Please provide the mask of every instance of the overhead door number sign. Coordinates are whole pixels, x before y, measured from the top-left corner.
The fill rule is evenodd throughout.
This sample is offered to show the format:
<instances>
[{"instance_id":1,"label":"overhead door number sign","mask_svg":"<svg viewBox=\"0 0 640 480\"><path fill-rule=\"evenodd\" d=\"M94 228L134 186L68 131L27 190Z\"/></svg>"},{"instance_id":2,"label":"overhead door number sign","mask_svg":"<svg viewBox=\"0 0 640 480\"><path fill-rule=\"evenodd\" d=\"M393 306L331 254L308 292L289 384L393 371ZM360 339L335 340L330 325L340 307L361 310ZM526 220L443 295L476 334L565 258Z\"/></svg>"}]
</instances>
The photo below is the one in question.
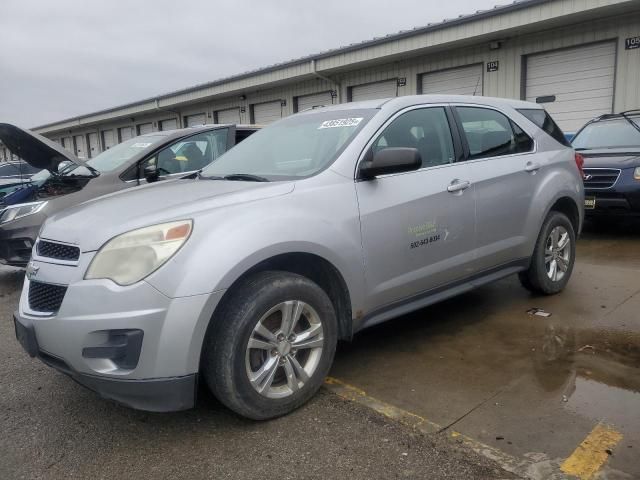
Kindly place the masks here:
<instances>
[{"instance_id":1,"label":"overhead door number sign","mask_svg":"<svg viewBox=\"0 0 640 480\"><path fill-rule=\"evenodd\" d=\"M625 50L637 49L640 48L640 36L636 36L634 37L626 38L625 41Z\"/></svg>"},{"instance_id":2,"label":"overhead door number sign","mask_svg":"<svg viewBox=\"0 0 640 480\"><path fill-rule=\"evenodd\" d=\"M489 61L488 63L487 61L486 68L487 72L494 72L499 70L499 61Z\"/></svg>"}]
</instances>

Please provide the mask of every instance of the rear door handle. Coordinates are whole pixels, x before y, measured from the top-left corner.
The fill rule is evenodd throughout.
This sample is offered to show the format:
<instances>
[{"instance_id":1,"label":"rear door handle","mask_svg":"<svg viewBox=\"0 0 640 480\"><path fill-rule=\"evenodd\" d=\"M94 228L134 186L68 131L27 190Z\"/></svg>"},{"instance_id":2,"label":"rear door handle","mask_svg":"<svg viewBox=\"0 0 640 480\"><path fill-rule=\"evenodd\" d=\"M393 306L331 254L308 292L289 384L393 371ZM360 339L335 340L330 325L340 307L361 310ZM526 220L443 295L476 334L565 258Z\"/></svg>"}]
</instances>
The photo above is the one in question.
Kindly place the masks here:
<instances>
[{"instance_id":1,"label":"rear door handle","mask_svg":"<svg viewBox=\"0 0 640 480\"><path fill-rule=\"evenodd\" d=\"M447 191L453 193L467 189L471 184L471 182L467 181L463 181L456 179L457 180L453 180L447 188Z\"/></svg>"},{"instance_id":2,"label":"rear door handle","mask_svg":"<svg viewBox=\"0 0 640 480\"><path fill-rule=\"evenodd\" d=\"M539 163L533 162L527 162L525 167L525 171L527 172L531 172L531 173L535 172L541 168L541 166Z\"/></svg>"}]
</instances>

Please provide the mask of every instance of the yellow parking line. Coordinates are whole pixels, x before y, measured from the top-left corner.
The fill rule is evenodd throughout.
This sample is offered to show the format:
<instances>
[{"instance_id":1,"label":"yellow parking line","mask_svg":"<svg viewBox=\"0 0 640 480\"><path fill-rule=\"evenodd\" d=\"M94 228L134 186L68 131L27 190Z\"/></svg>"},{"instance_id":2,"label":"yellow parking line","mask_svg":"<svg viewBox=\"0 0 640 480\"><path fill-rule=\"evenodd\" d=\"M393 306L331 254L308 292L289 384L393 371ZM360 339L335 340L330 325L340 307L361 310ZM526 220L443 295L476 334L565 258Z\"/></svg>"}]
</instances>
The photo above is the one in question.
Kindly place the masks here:
<instances>
[{"instance_id":1,"label":"yellow parking line","mask_svg":"<svg viewBox=\"0 0 640 480\"><path fill-rule=\"evenodd\" d=\"M622 434L611 427L603 424L598 424L569 457L565 460L561 466L561 470L565 473L577 477L582 480L590 480L604 465L607 461L611 451L622 439Z\"/></svg>"}]
</instances>

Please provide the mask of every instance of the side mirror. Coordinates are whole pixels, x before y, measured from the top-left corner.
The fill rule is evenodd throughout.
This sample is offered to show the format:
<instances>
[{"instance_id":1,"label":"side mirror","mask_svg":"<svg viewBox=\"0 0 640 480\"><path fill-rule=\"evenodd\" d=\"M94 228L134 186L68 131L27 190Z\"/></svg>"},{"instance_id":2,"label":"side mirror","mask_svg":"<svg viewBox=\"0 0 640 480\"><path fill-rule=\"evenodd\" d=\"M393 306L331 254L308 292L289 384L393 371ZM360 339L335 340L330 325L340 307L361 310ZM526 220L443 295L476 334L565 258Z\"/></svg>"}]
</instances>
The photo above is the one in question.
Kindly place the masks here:
<instances>
[{"instance_id":1,"label":"side mirror","mask_svg":"<svg viewBox=\"0 0 640 480\"><path fill-rule=\"evenodd\" d=\"M405 172L419 169L422 165L422 160L419 152L416 148L394 147L392 148L386 148L375 153L371 150L369 150L360 166L359 173L361 178L367 179L371 179L381 175Z\"/></svg>"},{"instance_id":2,"label":"side mirror","mask_svg":"<svg viewBox=\"0 0 640 480\"><path fill-rule=\"evenodd\" d=\"M65 161L60 162L57 167L57 172L60 173L70 165L72 164L72 162L68 160L63 160Z\"/></svg>"},{"instance_id":3,"label":"side mirror","mask_svg":"<svg viewBox=\"0 0 640 480\"><path fill-rule=\"evenodd\" d=\"M156 182L159 178L159 172L155 164L148 164L143 167L143 176L149 183Z\"/></svg>"}]
</instances>

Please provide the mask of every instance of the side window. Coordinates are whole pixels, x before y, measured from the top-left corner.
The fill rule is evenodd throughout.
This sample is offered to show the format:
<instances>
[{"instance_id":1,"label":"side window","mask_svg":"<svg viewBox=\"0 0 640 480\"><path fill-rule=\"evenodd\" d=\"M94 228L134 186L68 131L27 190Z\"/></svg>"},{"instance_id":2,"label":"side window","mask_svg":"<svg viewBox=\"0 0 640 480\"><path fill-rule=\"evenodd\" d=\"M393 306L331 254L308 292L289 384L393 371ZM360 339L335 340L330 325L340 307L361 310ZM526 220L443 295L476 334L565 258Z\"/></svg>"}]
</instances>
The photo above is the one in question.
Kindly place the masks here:
<instances>
[{"instance_id":1,"label":"side window","mask_svg":"<svg viewBox=\"0 0 640 480\"><path fill-rule=\"evenodd\" d=\"M211 163L226 151L228 130L225 128L201 133L187 138L182 139L168 146L161 150L153 157L147 160L147 164L152 165L156 165L160 176L190 172L199 170Z\"/></svg>"},{"instance_id":2,"label":"side window","mask_svg":"<svg viewBox=\"0 0 640 480\"><path fill-rule=\"evenodd\" d=\"M456 107L470 151L470 159L509 155L531 151L533 147L533 141L529 136L505 115L495 110L477 107Z\"/></svg>"},{"instance_id":3,"label":"side window","mask_svg":"<svg viewBox=\"0 0 640 480\"><path fill-rule=\"evenodd\" d=\"M431 107L413 110L403 114L394 120L380 135L375 141L372 147L375 152L391 147L403 147L416 148L421 155L423 168L445 164L453 162L454 156L453 142L449 125L444 108L440 107Z\"/></svg>"}]
</instances>

